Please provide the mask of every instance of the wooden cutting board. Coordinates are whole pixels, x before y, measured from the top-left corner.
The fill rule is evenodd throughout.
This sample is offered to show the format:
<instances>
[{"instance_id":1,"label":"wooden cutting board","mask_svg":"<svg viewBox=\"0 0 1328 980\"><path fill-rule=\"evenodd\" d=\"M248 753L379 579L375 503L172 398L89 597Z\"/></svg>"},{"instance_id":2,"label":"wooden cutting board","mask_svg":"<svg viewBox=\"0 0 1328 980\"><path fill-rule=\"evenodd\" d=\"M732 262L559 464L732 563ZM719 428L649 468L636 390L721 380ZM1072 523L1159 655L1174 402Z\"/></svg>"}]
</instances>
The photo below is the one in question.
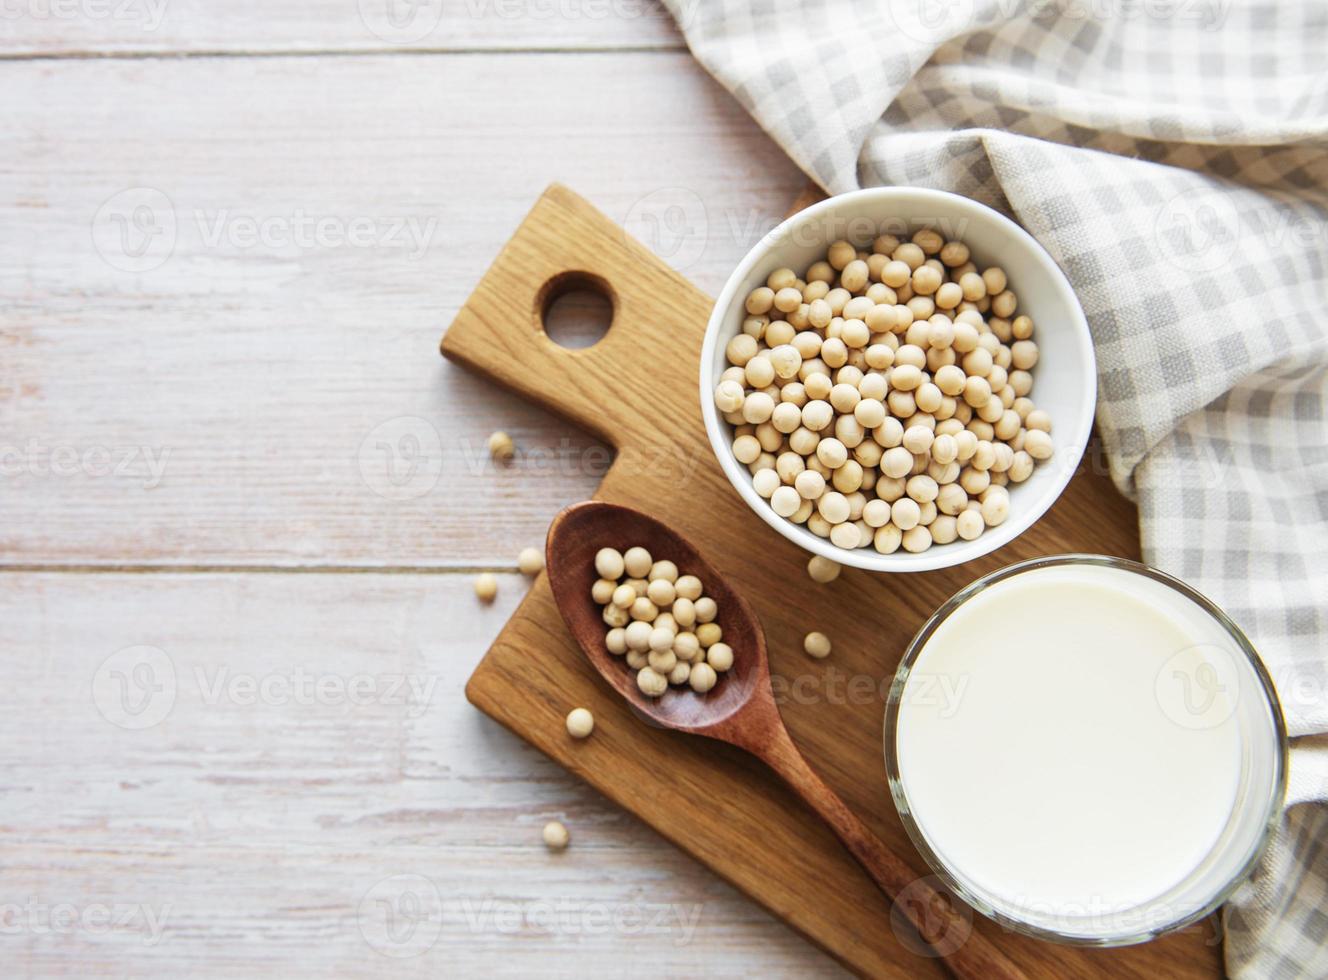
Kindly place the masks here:
<instances>
[{"instance_id":1,"label":"wooden cutting board","mask_svg":"<svg viewBox=\"0 0 1328 980\"><path fill-rule=\"evenodd\" d=\"M1138 558L1137 513L1112 487L1093 448L1060 501L1024 535L991 556L956 568L906 575L876 575L849 568L830 585L816 585L804 572L808 556L756 518L726 481L705 438L698 397L699 353L712 301L572 191L556 185L547 190L489 269L443 338L442 353L593 433L618 451L596 497L640 508L679 529L749 598L766 628L771 668L788 728L814 768L877 833L924 876L928 869L912 847L888 796L882 747L885 694L899 657L920 624L950 595L993 568L1035 556L1078 551ZM888 903L830 833L758 764L725 745L649 727L597 678L564 628L542 575L472 675L465 692L472 703L633 813L861 975L888 977L942 976L943 965L899 942L891 928ZM1213 977L1221 974L1220 942L1212 919L1162 941L1123 949L1090 951L1022 938L975 915L975 925L1035 977ZM542 313L561 292L589 285L613 301L613 323L603 340L588 349L564 350L543 333ZM575 742L565 734L564 714L576 705L592 708L598 722L593 738ZM802 637L813 628L831 633L835 653L819 662L802 653Z\"/></svg>"}]
</instances>

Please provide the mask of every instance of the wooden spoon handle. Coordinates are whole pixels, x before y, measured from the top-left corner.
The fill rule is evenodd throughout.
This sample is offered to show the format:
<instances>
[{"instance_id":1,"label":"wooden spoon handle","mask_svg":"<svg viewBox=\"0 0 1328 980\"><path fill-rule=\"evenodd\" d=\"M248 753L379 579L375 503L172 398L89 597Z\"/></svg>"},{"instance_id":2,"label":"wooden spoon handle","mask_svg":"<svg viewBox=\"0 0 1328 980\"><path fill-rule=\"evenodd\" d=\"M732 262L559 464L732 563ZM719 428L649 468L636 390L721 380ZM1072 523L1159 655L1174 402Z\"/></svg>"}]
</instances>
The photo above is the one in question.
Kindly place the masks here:
<instances>
[{"instance_id":1,"label":"wooden spoon handle","mask_svg":"<svg viewBox=\"0 0 1328 980\"><path fill-rule=\"evenodd\" d=\"M956 908L952 898L934 887L926 878L919 878L909 866L883 844L810 767L782 726L755 751L832 829L892 903L893 911L904 916L937 956L942 956L953 973L964 980L1022 980L1026 975L994 945L972 928L971 918Z\"/></svg>"}]
</instances>

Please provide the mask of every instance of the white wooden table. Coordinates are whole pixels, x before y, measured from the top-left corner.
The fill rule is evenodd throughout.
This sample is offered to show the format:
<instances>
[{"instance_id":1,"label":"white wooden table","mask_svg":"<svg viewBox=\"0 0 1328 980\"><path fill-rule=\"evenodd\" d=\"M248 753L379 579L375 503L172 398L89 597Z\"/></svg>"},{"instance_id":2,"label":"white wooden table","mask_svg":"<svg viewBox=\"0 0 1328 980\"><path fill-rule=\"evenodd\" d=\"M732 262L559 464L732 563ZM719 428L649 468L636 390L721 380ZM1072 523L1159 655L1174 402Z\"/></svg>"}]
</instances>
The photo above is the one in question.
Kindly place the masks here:
<instances>
[{"instance_id":1,"label":"white wooden table","mask_svg":"<svg viewBox=\"0 0 1328 980\"><path fill-rule=\"evenodd\" d=\"M548 181L566 181L710 291L802 186L794 167L690 57L664 13L642 0L209 0L7 0L0 8L0 642L8 704L0 716L0 955L4 975L596 975L837 974L835 965L768 915L470 707L462 684L525 588L514 561L562 505L590 494L608 458L604 447L440 360L437 339L481 273ZM494 470L483 442L496 427L513 432L521 451L513 468ZM572 848L553 856L539 843L542 823L557 817L571 828ZM484 608L470 590L479 569L500 572L500 598Z\"/></svg>"}]
</instances>

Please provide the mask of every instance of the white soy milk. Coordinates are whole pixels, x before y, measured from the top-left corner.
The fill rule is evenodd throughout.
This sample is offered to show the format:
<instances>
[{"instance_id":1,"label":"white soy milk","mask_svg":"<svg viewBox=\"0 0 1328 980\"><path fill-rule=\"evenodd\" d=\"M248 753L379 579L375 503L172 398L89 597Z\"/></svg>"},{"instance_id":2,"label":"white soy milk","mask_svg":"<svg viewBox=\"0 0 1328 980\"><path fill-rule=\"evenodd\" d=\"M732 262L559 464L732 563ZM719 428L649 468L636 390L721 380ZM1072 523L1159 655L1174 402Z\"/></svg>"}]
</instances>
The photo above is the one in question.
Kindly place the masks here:
<instances>
[{"instance_id":1,"label":"white soy milk","mask_svg":"<svg viewBox=\"0 0 1328 980\"><path fill-rule=\"evenodd\" d=\"M1235 711L1243 656L1220 624L1186 596L1152 579L1119 568L1066 564L1034 569L995 583L956 609L927 640L900 695L895 739L899 780L918 830L944 866L998 912L1038 926L1093 937L1138 928L1116 914L1151 902L1194 900L1176 887L1208 871L1217 877L1206 886L1215 895L1240 865L1211 858L1221 842L1232 843L1233 810L1249 796L1245 771L1252 759L1265 764L1277 751L1272 727L1263 743ZM1185 909L1154 911L1155 920L1179 917Z\"/></svg>"}]
</instances>

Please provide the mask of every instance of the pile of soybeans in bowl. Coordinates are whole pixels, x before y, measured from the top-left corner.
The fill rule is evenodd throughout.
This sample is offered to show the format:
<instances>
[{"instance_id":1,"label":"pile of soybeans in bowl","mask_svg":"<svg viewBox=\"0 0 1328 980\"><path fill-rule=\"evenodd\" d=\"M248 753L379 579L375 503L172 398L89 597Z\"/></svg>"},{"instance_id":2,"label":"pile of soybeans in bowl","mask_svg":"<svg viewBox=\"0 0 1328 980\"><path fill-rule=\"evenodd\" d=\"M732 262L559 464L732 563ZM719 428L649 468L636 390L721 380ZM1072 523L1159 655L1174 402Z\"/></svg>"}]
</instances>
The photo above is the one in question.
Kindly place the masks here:
<instances>
[{"instance_id":1,"label":"pile of soybeans in bowl","mask_svg":"<svg viewBox=\"0 0 1328 980\"><path fill-rule=\"evenodd\" d=\"M743 328L726 346L727 365L714 390L715 407L732 427L734 457L751 471L754 490L781 516L844 549L872 547L879 553L920 552L961 539L972 540L1006 520L1011 506L1009 488L1028 479L1037 464L1052 457L1051 417L1032 400L1038 352L1032 318L1019 311L1017 297L999 266L977 267L964 243L923 228L906 241L885 233L875 239L868 253L841 239L806 270L778 268L746 296Z\"/></svg>"}]
</instances>

